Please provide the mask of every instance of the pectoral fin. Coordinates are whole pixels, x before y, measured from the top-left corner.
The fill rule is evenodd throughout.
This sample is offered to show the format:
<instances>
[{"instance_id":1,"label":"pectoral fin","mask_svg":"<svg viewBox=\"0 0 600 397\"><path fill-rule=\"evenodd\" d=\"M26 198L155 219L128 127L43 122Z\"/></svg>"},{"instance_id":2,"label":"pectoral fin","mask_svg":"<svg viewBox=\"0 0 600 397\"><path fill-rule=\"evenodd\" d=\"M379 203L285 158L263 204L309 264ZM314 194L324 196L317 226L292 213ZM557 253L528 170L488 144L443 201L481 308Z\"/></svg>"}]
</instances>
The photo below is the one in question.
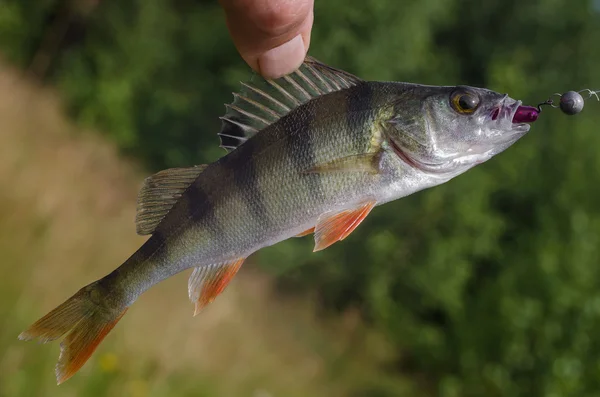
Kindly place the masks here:
<instances>
[{"instance_id":1,"label":"pectoral fin","mask_svg":"<svg viewBox=\"0 0 600 397\"><path fill-rule=\"evenodd\" d=\"M308 235L314 232L315 228L314 227L309 229L301 233L296 235L295 237L303 237Z\"/></svg>"},{"instance_id":2,"label":"pectoral fin","mask_svg":"<svg viewBox=\"0 0 600 397\"><path fill-rule=\"evenodd\" d=\"M319 251L324 249L336 242L342 240L352 233L357 226L362 222L374 207L377 203L374 201L368 201L354 208L347 209L337 212L323 214L319 219L315 228L315 247L313 252Z\"/></svg>"},{"instance_id":3,"label":"pectoral fin","mask_svg":"<svg viewBox=\"0 0 600 397\"><path fill-rule=\"evenodd\" d=\"M245 259L240 257L239 259L229 262L197 267L194 270L188 281L188 291L190 300L195 304L194 316L196 316L204 307L210 303L221 293L222 293L233 278L237 273Z\"/></svg>"},{"instance_id":4,"label":"pectoral fin","mask_svg":"<svg viewBox=\"0 0 600 397\"><path fill-rule=\"evenodd\" d=\"M368 153L343 157L321 164L304 171L306 173L319 173L342 172L367 172L373 174L377 174L381 170L379 169L380 151L373 153Z\"/></svg>"}]
</instances>

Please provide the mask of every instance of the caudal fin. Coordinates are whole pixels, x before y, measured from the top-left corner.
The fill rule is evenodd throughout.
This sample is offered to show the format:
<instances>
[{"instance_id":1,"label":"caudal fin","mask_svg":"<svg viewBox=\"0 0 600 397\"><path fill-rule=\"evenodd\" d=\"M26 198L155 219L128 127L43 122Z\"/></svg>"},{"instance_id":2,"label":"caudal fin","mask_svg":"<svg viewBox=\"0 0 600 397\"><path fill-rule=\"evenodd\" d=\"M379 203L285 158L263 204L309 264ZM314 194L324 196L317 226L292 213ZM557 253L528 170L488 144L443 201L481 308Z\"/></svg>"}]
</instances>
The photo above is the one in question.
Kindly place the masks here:
<instances>
[{"instance_id":1,"label":"caudal fin","mask_svg":"<svg viewBox=\"0 0 600 397\"><path fill-rule=\"evenodd\" d=\"M88 360L100 343L126 312L127 308L120 310L114 310L100 306L91 299L92 296L96 298L101 296L95 282L83 288L70 298L40 319L19 335L20 340L32 340L37 339L43 343L55 340L67 334L61 345L61 350L58 362L56 366L56 373L57 383L61 384L75 374Z\"/></svg>"}]
</instances>

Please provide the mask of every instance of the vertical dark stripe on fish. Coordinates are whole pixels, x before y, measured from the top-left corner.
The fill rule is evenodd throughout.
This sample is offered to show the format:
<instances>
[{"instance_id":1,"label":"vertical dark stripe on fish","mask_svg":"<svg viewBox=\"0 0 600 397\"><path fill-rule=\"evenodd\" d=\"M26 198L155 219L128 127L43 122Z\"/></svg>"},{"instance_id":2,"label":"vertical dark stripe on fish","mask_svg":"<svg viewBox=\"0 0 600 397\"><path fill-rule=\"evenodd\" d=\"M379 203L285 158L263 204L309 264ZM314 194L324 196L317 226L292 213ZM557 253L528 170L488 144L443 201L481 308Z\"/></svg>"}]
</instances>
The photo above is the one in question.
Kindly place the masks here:
<instances>
[{"instance_id":1,"label":"vertical dark stripe on fish","mask_svg":"<svg viewBox=\"0 0 600 397\"><path fill-rule=\"evenodd\" d=\"M256 224L261 230L271 225L271 221L268 210L265 205L265 199L262 191L259 185L259 177L256 166L255 157L258 147L255 139L251 139L244 143L242 150L238 153L244 155L233 156L230 161L223 164L232 172L235 185L237 186L237 194L245 201L246 205L254 219L256 220Z\"/></svg>"},{"instance_id":2,"label":"vertical dark stripe on fish","mask_svg":"<svg viewBox=\"0 0 600 397\"><path fill-rule=\"evenodd\" d=\"M286 152L288 157L291 161L295 171L299 173L301 181L305 187L313 196L315 200L324 200L323 188L321 182L321 177L319 173L302 173L306 170L316 166L315 147L317 143L311 130L311 125L314 119L317 118L320 111L325 109L316 107L309 111L305 112L302 117L296 118L293 129L296 133L288 135L286 139Z\"/></svg>"},{"instance_id":3,"label":"vertical dark stripe on fish","mask_svg":"<svg viewBox=\"0 0 600 397\"><path fill-rule=\"evenodd\" d=\"M367 123L367 110L373 106L374 93L370 84L363 83L351 88L348 93L347 101L346 124L346 133L350 135L354 144L353 148L355 153L362 153L365 149L365 140L363 139L365 135L359 126L366 125Z\"/></svg>"},{"instance_id":4,"label":"vertical dark stripe on fish","mask_svg":"<svg viewBox=\"0 0 600 397\"><path fill-rule=\"evenodd\" d=\"M212 237L217 241L224 236L224 231L219 220L215 215L214 205L209 195L206 193L201 185L194 182L181 198L182 202L179 205L185 205L187 209L186 213L193 222L197 224L203 225L204 229L210 232Z\"/></svg>"}]
</instances>

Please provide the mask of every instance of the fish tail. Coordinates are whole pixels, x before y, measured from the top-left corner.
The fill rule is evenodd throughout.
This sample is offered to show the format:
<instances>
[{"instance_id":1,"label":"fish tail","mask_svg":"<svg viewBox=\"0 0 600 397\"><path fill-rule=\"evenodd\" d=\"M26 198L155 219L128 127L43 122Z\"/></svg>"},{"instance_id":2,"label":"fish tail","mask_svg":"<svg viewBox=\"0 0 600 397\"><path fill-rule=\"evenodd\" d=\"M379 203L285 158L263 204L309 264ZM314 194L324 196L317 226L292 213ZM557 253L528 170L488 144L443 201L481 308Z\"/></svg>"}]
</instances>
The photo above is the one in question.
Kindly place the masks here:
<instances>
[{"instance_id":1,"label":"fish tail","mask_svg":"<svg viewBox=\"0 0 600 397\"><path fill-rule=\"evenodd\" d=\"M110 292L105 286L101 279L83 288L70 298L44 316L19 335L20 340L32 340L37 339L43 343L57 339L66 334L66 338L62 341L60 354L56 369L57 384L61 384L75 374L87 361L101 342L126 312L128 307L115 308L109 307L110 303L116 301L109 296Z\"/></svg>"}]
</instances>

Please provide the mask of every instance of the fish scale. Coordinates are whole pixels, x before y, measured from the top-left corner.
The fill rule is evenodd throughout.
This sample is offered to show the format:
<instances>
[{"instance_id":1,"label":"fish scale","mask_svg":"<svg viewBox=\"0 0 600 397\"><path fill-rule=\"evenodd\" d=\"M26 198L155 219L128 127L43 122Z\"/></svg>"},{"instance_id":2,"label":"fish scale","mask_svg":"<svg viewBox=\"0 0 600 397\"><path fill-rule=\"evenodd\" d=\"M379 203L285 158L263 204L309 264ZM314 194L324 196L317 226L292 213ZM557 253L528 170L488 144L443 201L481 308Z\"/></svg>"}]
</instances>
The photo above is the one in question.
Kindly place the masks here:
<instances>
[{"instance_id":1,"label":"fish scale","mask_svg":"<svg viewBox=\"0 0 600 397\"><path fill-rule=\"evenodd\" d=\"M188 281L188 295L195 306L194 316L223 292L248 256L259 249L292 237L314 233L315 251L322 250L350 235L376 206L445 182L492 157L512 145L530 129L525 123L513 123L513 117L520 108L520 102L486 89L462 86L441 87L392 82L370 82L323 64L309 57L296 72L276 80L257 78L242 86L222 118L221 145L229 153L212 164L164 170L146 179L138 197L136 227L137 233L151 236L130 258L108 275L86 286L19 335L24 340L37 339L46 342L66 335L56 369L57 383L64 382L79 370L107 334L142 293L161 281L187 269L194 269Z\"/></svg>"}]
</instances>

